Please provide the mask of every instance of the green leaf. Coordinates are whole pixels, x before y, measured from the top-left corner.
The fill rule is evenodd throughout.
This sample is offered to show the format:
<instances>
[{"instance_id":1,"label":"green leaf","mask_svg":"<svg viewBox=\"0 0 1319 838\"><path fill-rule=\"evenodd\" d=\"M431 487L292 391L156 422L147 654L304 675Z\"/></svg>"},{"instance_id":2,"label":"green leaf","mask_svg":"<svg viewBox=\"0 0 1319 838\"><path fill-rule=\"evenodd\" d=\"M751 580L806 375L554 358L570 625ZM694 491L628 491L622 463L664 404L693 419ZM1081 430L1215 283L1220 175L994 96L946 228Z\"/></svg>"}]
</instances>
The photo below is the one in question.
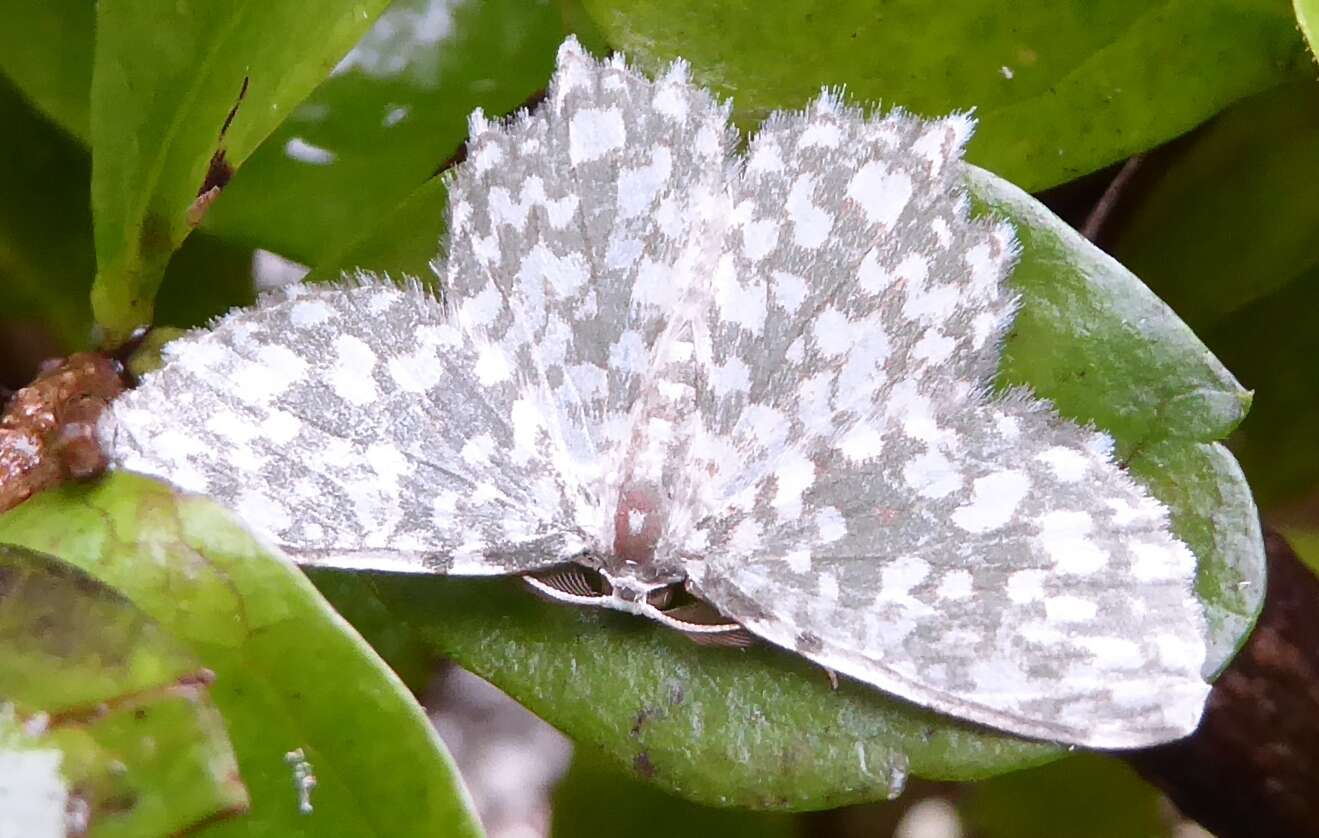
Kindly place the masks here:
<instances>
[{"instance_id":1,"label":"green leaf","mask_svg":"<svg viewBox=\"0 0 1319 838\"><path fill-rule=\"evenodd\" d=\"M1205 674L1217 674L1244 641L1261 608L1264 592L1264 551L1254 499L1234 458L1219 443L1246 417L1250 395L1185 324L1134 275L1022 191L987 172L971 168L970 191L988 209L1013 221L1023 253L1011 280L1024 299L1006 344L1000 382L1005 386L1028 385L1072 420L1095 425L1115 436L1117 458L1172 510L1173 528L1199 559L1197 590L1205 607L1211 636Z\"/></svg>"},{"instance_id":2,"label":"green leaf","mask_svg":"<svg viewBox=\"0 0 1319 838\"><path fill-rule=\"evenodd\" d=\"M0 170L0 323L26 322L39 324L53 334L60 350L67 352L88 348L91 341L91 313L88 296L96 266L89 204L90 160L84 149L27 105L4 79L0 79L0 155L13 163ZM163 320L185 326L199 325L227 308L252 301L251 251L203 234L190 237L171 263L158 305Z\"/></svg>"},{"instance_id":3,"label":"green leaf","mask_svg":"<svg viewBox=\"0 0 1319 838\"><path fill-rule=\"evenodd\" d=\"M1119 213L1109 235L1113 251L1179 312L1259 395L1254 410L1232 441L1265 509L1295 500L1319 489L1319 440L1311 431L1319 417L1319 387L1307 361L1319 348L1314 335L1314 314L1319 304L1319 192L1296 186L1298 174L1319 171L1319 86L1312 82L1287 86L1253 98L1224 113L1184 147L1151 159L1145 181Z\"/></svg>"},{"instance_id":4,"label":"green leaf","mask_svg":"<svg viewBox=\"0 0 1319 838\"><path fill-rule=\"evenodd\" d=\"M1158 791L1142 781L1130 767L1114 759L1095 755L1079 755L1042 767L1003 776L969 787L958 805L971 834L985 838L1049 838L1063 834L1072 838L1108 838L1112 836L1162 836L1170 834Z\"/></svg>"},{"instance_id":5,"label":"green leaf","mask_svg":"<svg viewBox=\"0 0 1319 838\"><path fill-rule=\"evenodd\" d=\"M85 143L89 140L89 90L91 82L96 4L93 0L67 0L55 3L33 2L29 0L0 0L0 17L6 24L0 28L0 74L7 76L40 111L70 134Z\"/></svg>"},{"instance_id":6,"label":"green leaf","mask_svg":"<svg viewBox=\"0 0 1319 838\"><path fill-rule=\"evenodd\" d=\"M65 349L85 348L90 339L91 313L86 296L95 267L87 192L90 172L88 156L81 146L28 106L5 78L0 78L0 156L9 163L0 168L0 321L27 320L42 323Z\"/></svg>"},{"instance_id":7,"label":"green leaf","mask_svg":"<svg viewBox=\"0 0 1319 838\"><path fill-rule=\"evenodd\" d=\"M1048 760L1056 750L973 729L852 684L832 693L819 670L783 652L761 649L745 652L699 648L659 628L613 615L588 614L538 602L509 582L382 578L373 583L384 603L443 653L493 682L586 747L672 791L702 803L805 810L881 798L899 789L906 773L934 779L975 779ZM1119 456L1173 510L1174 528L1200 558L1197 588L1210 620L1209 675L1220 670L1244 639L1262 604L1264 556L1253 499L1231 455L1219 443L1245 415L1250 396L1177 317L1131 274L1024 193L985 171L971 169L969 187L981 205L1014 221L1024 251L1012 280L1025 302L1006 347L1002 385L1027 384L1073 419L1101 426L1116 436ZM409 200L361 249L377 253L419 249L407 219L441 217L443 192L436 188L428 200Z\"/></svg>"},{"instance_id":8,"label":"green leaf","mask_svg":"<svg viewBox=\"0 0 1319 838\"><path fill-rule=\"evenodd\" d=\"M1319 84L1309 80L1250 98L1220 115L1185 148L1151 159L1151 172L1108 234L1114 255L1145 279L1193 328L1203 331L1248 304L1279 289L1319 263L1316 233L1319 229L1319 196L1314 189L1295 188L1298 173L1319 171Z\"/></svg>"},{"instance_id":9,"label":"green leaf","mask_svg":"<svg viewBox=\"0 0 1319 838\"><path fill-rule=\"evenodd\" d=\"M0 696L23 712L64 713L89 709L123 695L165 687L200 672L201 664L156 623L118 593L58 559L11 545L0 544Z\"/></svg>"},{"instance_id":10,"label":"green leaf","mask_svg":"<svg viewBox=\"0 0 1319 838\"><path fill-rule=\"evenodd\" d=\"M1319 56L1319 0L1294 0L1295 14L1301 30L1308 42L1312 51Z\"/></svg>"},{"instance_id":11,"label":"green leaf","mask_svg":"<svg viewBox=\"0 0 1319 838\"><path fill-rule=\"evenodd\" d=\"M59 778L48 778L78 803L59 806L61 820L65 810L85 810L89 836L166 836L245 809L248 799L220 716L209 699L200 662L162 628L121 595L54 557L8 545L0 545L0 697L0 766L26 766L25 777L0 776L0 789L33 782L37 764L58 767Z\"/></svg>"},{"instance_id":12,"label":"green leaf","mask_svg":"<svg viewBox=\"0 0 1319 838\"><path fill-rule=\"evenodd\" d=\"M445 231L447 191L445 178L437 176L429 180L374 223L366 227L340 250L331 253L307 275L307 282L335 281L344 273L359 269L385 272L396 277L413 277L431 286L437 281L428 264L437 254L439 243Z\"/></svg>"},{"instance_id":13,"label":"green leaf","mask_svg":"<svg viewBox=\"0 0 1319 838\"><path fill-rule=\"evenodd\" d=\"M1314 433L1319 424L1319 387L1316 382L1314 358L1319 357L1319 334L1314 313L1319 312L1319 262L1278 291L1228 316L1205 332L1206 339L1258 394L1257 408L1230 441L1268 512L1279 511L1281 506L1304 505L1319 492L1319 437Z\"/></svg>"},{"instance_id":14,"label":"green leaf","mask_svg":"<svg viewBox=\"0 0 1319 838\"><path fill-rule=\"evenodd\" d=\"M385 576L371 579L378 596L401 622L411 626L433 647L497 686L575 740L579 748L699 804L770 809L817 809L891 797L899 792L908 773L948 779L974 779L1053 759L1058 749L963 725L847 680L834 691L824 671L797 656L767 646L748 650L701 648L675 633L623 615L542 602L517 581Z\"/></svg>"},{"instance_id":15,"label":"green leaf","mask_svg":"<svg viewBox=\"0 0 1319 838\"><path fill-rule=\"evenodd\" d=\"M153 299L169 258L193 226L188 213L206 179L211 156L223 150L226 163L236 169L323 77L367 28L386 0L326 0L311 13L305 4L288 0L247 0L224 3L163 4L149 0L110 0L97 5L96 42L91 97L91 140L93 149L92 207L95 221L98 274L92 297L96 319L114 342L151 320ZM219 134L233 106L239 106L223 138Z\"/></svg>"},{"instance_id":16,"label":"green leaf","mask_svg":"<svg viewBox=\"0 0 1319 838\"><path fill-rule=\"evenodd\" d=\"M0 517L0 539L58 555L117 588L188 647L216 677L210 692L226 723L253 806L246 817L212 825L206 834L341 835L479 835L453 767L431 725L403 685L327 605L296 569L246 534L228 513L201 497L176 495L158 483L127 474L115 474L90 487L71 487L40 495ZM310 814L301 814L288 753L303 750L317 779Z\"/></svg>"},{"instance_id":17,"label":"green leaf","mask_svg":"<svg viewBox=\"0 0 1319 838\"><path fill-rule=\"evenodd\" d=\"M679 56L691 62L695 80L733 98L743 127L755 124L771 110L801 107L824 86L846 86L850 99L897 105L927 116L974 107L981 123L968 158L1033 191L1063 182L1178 136L1238 99L1311 71L1290 11L1272 0L1111 0L1101 3L1078 0L1021 6L988 0L894 0L879 5L869 0L790 0L768 12L761 3L737 0L581 0L611 44L650 71Z\"/></svg>"},{"instance_id":18,"label":"green leaf","mask_svg":"<svg viewBox=\"0 0 1319 838\"><path fill-rule=\"evenodd\" d=\"M396 0L340 67L255 154L206 221L206 228L220 235L269 249L309 264L318 264L356 239L435 173L466 139L468 114L479 105L495 116L512 111L543 86L551 70L556 49L565 34L552 4L511 0L437 5L430 0ZM332 159L311 163L289 150L295 142L326 150ZM431 240L425 258L433 257L438 239Z\"/></svg>"},{"instance_id":19,"label":"green leaf","mask_svg":"<svg viewBox=\"0 0 1319 838\"><path fill-rule=\"evenodd\" d=\"M625 835L629 838L673 838L676 825L682 834L728 838L793 838L801 833L797 819L790 815L775 813L760 813L695 804L662 792L654 786L601 764L579 750L568 773L558 785L553 796L551 835L555 838L592 838L609 835Z\"/></svg>"}]
</instances>

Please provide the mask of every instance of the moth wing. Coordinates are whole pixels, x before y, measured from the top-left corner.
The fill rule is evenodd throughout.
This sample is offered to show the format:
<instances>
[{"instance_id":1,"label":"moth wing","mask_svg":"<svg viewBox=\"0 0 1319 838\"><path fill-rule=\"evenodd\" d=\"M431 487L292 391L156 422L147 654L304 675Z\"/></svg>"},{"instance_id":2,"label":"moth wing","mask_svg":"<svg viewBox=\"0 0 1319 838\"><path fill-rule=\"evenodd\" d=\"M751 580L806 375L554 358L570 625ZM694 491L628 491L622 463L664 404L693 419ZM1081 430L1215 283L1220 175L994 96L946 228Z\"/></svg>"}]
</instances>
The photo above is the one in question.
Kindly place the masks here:
<instances>
[{"instance_id":1,"label":"moth wing","mask_svg":"<svg viewBox=\"0 0 1319 838\"><path fill-rule=\"evenodd\" d=\"M113 463L216 498L303 562L357 569L466 574L512 573L563 561L585 548L577 518L587 499L558 454L527 386L516 378L501 347L462 329L426 291L363 277L353 285L295 287L272 294L254 308L235 311L210 328L173 341L164 348L165 365L115 401L100 422L99 437Z\"/></svg>"},{"instance_id":2,"label":"moth wing","mask_svg":"<svg viewBox=\"0 0 1319 838\"><path fill-rule=\"evenodd\" d=\"M676 492L687 518L673 523L667 548L683 563L701 597L766 639L920 704L1029 736L1110 747L1162 742L1193 729L1208 688L1199 676L1205 627L1191 589L1195 559L1169 532L1165 510L1112 464L1106 438L1069 423L1024 393L992 396L992 381L1017 301L1004 282L1017 251L1010 226L969 217L959 157L972 123L962 115L926 122L898 112L872 119L825 96L803 113L774 117L750 143L706 316L697 319L697 413L689 481Z\"/></svg>"},{"instance_id":3,"label":"moth wing","mask_svg":"<svg viewBox=\"0 0 1319 838\"><path fill-rule=\"evenodd\" d=\"M1181 737L1195 730L1209 689L1200 672L1205 656L1203 615L1192 590L1195 556L1169 533L1166 510L1110 461L1107 438L1063 422L1038 403L1018 398L980 410L960 431L970 455L957 459L883 457L856 463L837 452L816 451L821 472L791 523L766 506L730 510L708 532L707 561L688 563L695 592L752 632L826 666L926 707L1028 737L1102 748L1143 747Z\"/></svg>"},{"instance_id":4,"label":"moth wing","mask_svg":"<svg viewBox=\"0 0 1319 838\"><path fill-rule=\"evenodd\" d=\"M686 328L687 298L701 295L720 239L708 231L723 223L726 158L736 138L727 122L728 108L688 82L686 65L677 62L653 83L618 60L596 62L571 38L560 48L557 69L541 106L504 124L490 123L479 112L473 116L466 163L458 168L450 185L450 246L440 270L447 299L464 322L506 348L522 376L544 380L551 414L566 451L594 490L601 511L593 530L612 543L612 510L634 427L653 384L660 349Z\"/></svg>"}]
</instances>

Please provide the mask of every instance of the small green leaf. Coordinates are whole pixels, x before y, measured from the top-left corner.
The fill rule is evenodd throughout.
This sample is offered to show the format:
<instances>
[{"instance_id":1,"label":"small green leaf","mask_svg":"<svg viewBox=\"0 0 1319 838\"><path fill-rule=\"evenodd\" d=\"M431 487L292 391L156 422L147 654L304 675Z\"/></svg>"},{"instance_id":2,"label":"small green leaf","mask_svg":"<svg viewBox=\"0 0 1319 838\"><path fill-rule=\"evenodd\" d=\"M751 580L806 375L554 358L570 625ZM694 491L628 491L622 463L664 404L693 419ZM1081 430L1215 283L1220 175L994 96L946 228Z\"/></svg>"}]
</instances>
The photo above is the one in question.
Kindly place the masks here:
<instances>
[{"instance_id":1,"label":"small green leaf","mask_svg":"<svg viewBox=\"0 0 1319 838\"><path fill-rule=\"evenodd\" d=\"M733 98L744 128L758 123L770 110L801 107L824 86L845 86L851 99L897 105L927 116L974 107L981 123L968 158L1033 191L1064 182L1177 136L1238 99L1311 71L1291 13L1273 0L1122 0L1099 3L1080 0L1023 6L987 0L895 0L880 4L865 0L794 0L766 9L761 3L737 0L581 0L612 46L651 71L679 56L691 62L695 80Z\"/></svg>"},{"instance_id":2,"label":"small green leaf","mask_svg":"<svg viewBox=\"0 0 1319 838\"><path fill-rule=\"evenodd\" d=\"M207 834L340 835L479 835L452 764L424 714L402 684L328 606L296 569L246 534L228 513L201 497L176 495L160 484L127 474L116 474L91 487L71 487L37 496L0 517L0 539L57 555L114 586L185 644L216 677L210 691L229 731L253 808L245 817L212 826ZM302 814L287 753L302 749L317 779L310 813Z\"/></svg>"},{"instance_id":3,"label":"small green leaf","mask_svg":"<svg viewBox=\"0 0 1319 838\"><path fill-rule=\"evenodd\" d=\"M166 836L245 809L248 800L220 717L209 698L200 661L124 597L81 571L50 556L9 545L0 545L0 699L0 764L12 766L25 755L57 767L64 794L79 801L60 810L84 811L90 836ZM0 790L16 780L0 773Z\"/></svg>"},{"instance_id":4,"label":"small green leaf","mask_svg":"<svg viewBox=\"0 0 1319 838\"><path fill-rule=\"evenodd\" d=\"M4 19L4 26L0 26L0 74L7 76L33 105L67 132L84 143L89 140L89 90L91 82L96 3L91 0L68 0L56 3L32 2L28 0L0 0L0 19Z\"/></svg>"},{"instance_id":5,"label":"small green leaf","mask_svg":"<svg viewBox=\"0 0 1319 838\"><path fill-rule=\"evenodd\" d=\"M63 352L87 349L91 342L91 313L88 296L96 267L89 204L90 161L84 149L24 103L4 79L0 79L0 156L20 163L0 169L0 323L22 320L49 328ZM202 234L190 237L170 265L159 308L163 321L184 326L197 326L230 307L252 301L252 252Z\"/></svg>"},{"instance_id":6,"label":"small green leaf","mask_svg":"<svg viewBox=\"0 0 1319 838\"><path fill-rule=\"evenodd\" d=\"M194 225L189 212L203 187L213 155L223 151L225 164L235 170L332 68L385 5L385 0L331 0L317 4L314 12L294 0L246 0L230 3L161 4L150 0L108 0L97 5L96 42L91 97L91 139L94 150L92 192L98 270L92 309L113 343L151 320L154 298L168 260ZM228 114L238 106L224 137L219 136Z\"/></svg>"},{"instance_id":7,"label":"small green leaf","mask_svg":"<svg viewBox=\"0 0 1319 838\"><path fill-rule=\"evenodd\" d=\"M479 105L495 116L514 110L545 83L564 32L552 4L507 0L437 6L430 0L395 0L339 68L257 151L206 220L206 228L222 236L272 250L309 264L318 264L369 229L438 170L466 138L468 114ZM324 149L322 157L299 154L297 148ZM431 240L426 258L434 255L438 239Z\"/></svg>"}]
</instances>

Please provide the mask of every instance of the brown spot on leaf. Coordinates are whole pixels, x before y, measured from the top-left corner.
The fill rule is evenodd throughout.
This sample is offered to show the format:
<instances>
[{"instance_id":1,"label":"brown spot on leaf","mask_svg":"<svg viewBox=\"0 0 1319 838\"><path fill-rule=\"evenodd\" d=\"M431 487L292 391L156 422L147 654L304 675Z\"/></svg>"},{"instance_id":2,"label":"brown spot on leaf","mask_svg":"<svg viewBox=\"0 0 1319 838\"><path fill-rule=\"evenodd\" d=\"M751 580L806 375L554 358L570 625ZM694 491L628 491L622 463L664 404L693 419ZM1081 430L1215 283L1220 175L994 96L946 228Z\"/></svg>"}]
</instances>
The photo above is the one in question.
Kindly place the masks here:
<instances>
[{"instance_id":1,"label":"brown spot on leaf","mask_svg":"<svg viewBox=\"0 0 1319 838\"><path fill-rule=\"evenodd\" d=\"M230 181L234 173L234 169L226 159L226 153L224 148L220 148L214 154L209 163L207 173L197 193L199 197L216 188L223 189Z\"/></svg>"},{"instance_id":2,"label":"brown spot on leaf","mask_svg":"<svg viewBox=\"0 0 1319 838\"><path fill-rule=\"evenodd\" d=\"M655 708L647 706L638 711L634 719L630 732L632 736L639 736L642 730L651 718L659 715L659 711Z\"/></svg>"},{"instance_id":3,"label":"brown spot on leaf","mask_svg":"<svg viewBox=\"0 0 1319 838\"><path fill-rule=\"evenodd\" d=\"M650 779L654 777L656 770L646 751L642 751L633 759L633 766L637 773L646 779Z\"/></svg>"}]
</instances>

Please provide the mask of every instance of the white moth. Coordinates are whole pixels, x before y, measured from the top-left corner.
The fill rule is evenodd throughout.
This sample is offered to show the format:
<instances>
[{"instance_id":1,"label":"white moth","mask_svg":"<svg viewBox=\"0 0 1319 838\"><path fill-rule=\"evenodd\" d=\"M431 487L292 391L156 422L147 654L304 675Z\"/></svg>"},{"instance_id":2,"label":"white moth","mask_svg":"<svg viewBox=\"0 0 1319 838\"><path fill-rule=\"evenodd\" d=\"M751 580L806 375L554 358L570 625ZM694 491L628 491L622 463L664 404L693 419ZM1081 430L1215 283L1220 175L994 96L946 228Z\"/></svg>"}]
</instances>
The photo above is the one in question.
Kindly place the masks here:
<instances>
[{"instance_id":1,"label":"white moth","mask_svg":"<svg viewBox=\"0 0 1319 838\"><path fill-rule=\"evenodd\" d=\"M446 301L367 275L345 285L289 288L166 346L166 365L112 405L99 434L116 464L219 499L305 564L441 574L520 574L555 598L641 614L709 642L737 643L748 633L915 703L1024 736L1097 747L1140 747L1180 737L1195 729L1209 688L1201 676L1206 628L1192 588L1196 559L1170 532L1167 510L1113 463L1109 436L1074 425L1023 390L996 395L990 387L1018 300L1004 284L1017 250L1008 224L970 218L960 155L973 123L963 114L927 122L897 111L873 119L825 94L804 112L772 115L739 156L727 106L692 84L681 61L653 83L617 60L597 63L571 39L562 46L546 104L503 125L472 115L468 158L450 177L447 251L436 264Z\"/></svg>"}]
</instances>

